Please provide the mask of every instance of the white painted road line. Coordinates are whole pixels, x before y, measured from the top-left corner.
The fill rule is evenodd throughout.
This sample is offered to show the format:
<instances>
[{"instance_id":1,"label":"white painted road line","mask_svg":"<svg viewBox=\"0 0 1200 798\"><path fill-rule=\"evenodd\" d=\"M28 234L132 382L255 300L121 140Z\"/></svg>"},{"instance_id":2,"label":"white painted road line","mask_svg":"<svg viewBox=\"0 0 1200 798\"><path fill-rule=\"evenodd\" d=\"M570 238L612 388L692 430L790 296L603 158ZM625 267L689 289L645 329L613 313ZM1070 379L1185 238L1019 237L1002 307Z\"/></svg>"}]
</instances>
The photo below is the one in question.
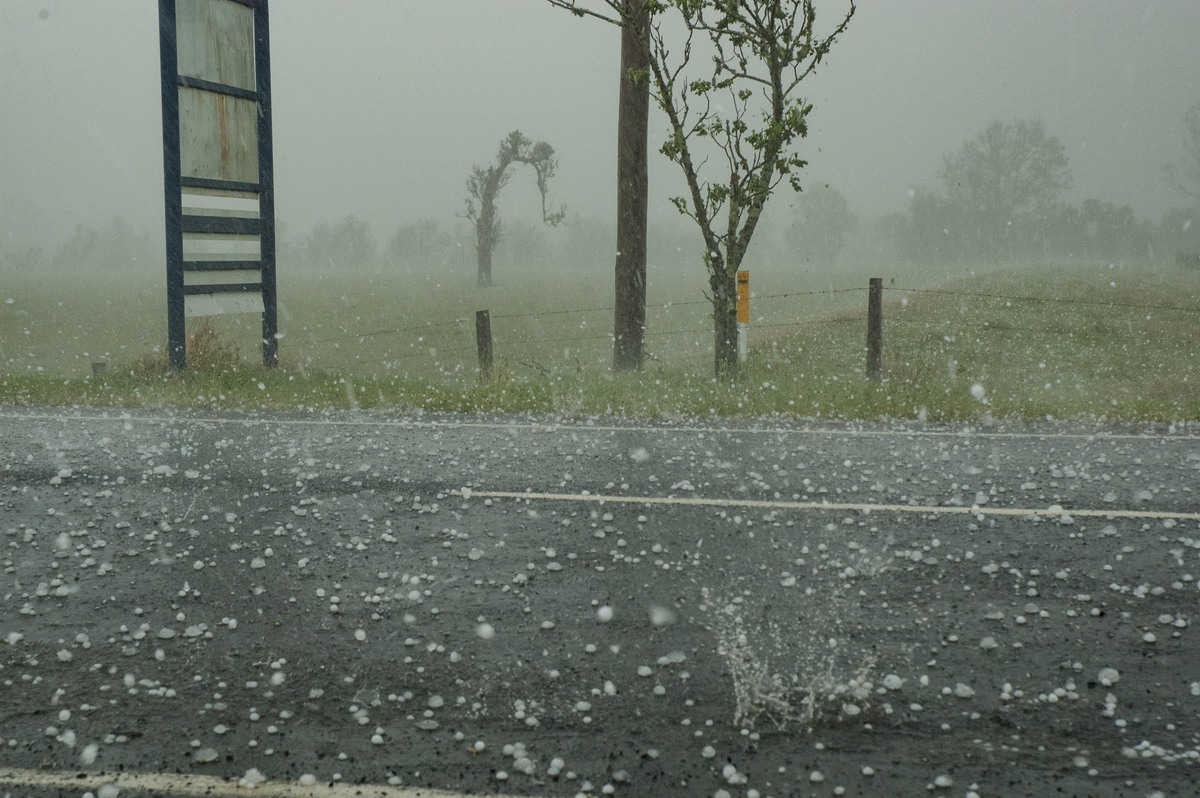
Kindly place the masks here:
<instances>
[{"instance_id":1,"label":"white painted road line","mask_svg":"<svg viewBox=\"0 0 1200 798\"><path fill-rule=\"evenodd\" d=\"M569 501L601 504L610 503L656 505L731 507L809 511L832 511L874 513L943 514L981 516L1005 516L1059 518L1066 516L1110 519L1175 520L1200 520L1200 512L1149 511L1114 509L1070 509L1058 507L1026 508L975 506L945 506L859 503L808 502L775 500L729 499L694 497L606 495L585 493L576 494L478 490L461 488L450 493L465 498L516 499L547 501Z\"/></svg>"},{"instance_id":2,"label":"white painted road line","mask_svg":"<svg viewBox=\"0 0 1200 798\"><path fill-rule=\"evenodd\" d=\"M462 798L466 794L425 788L397 787L383 785L339 784L302 785L294 782L260 782L252 787L239 785L238 779L228 780L202 775L141 773L109 773L90 771L52 771L0 768L0 789L45 789L68 788L77 796L89 790L99 793L101 786L111 784L118 788L121 795L143 791L170 796L205 796L211 798L258 796L262 798ZM516 798L516 796L493 795L493 798Z\"/></svg>"},{"instance_id":3,"label":"white painted road line","mask_svg":"<svg viewBox=\"0 0 1200 798\"><path fill-rule=\"evenodd\" d=\"M868 429L807 427L722 427L573 424L563 422L473 421L462 420L446 421L376 418L344 419L226 418L193 416L172 416L147 419L123 411L118 415L75 415L12 413L0 412L0 418L21 421L62 421L126 422L140 420L156 423L196 423L268 426L397 427L407 429L514 429L538 432L619 432L708 434L869 436L874 437L936 437L964 439L1057 439L1186 442L1200 441L1200 434L1183 433L1033 432L986 431L965 425L960 429Z\"/></svg>"}]
</instances>

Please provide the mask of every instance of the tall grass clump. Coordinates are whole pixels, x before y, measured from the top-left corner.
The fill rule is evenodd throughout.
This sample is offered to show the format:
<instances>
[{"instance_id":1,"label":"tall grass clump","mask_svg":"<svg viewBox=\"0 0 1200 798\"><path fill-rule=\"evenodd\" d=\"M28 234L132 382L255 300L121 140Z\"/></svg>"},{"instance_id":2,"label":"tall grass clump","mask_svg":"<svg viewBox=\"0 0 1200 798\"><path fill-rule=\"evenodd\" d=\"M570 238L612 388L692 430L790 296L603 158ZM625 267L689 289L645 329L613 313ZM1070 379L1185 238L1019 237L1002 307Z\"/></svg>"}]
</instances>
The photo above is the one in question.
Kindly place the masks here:
<instances>
[{"instance_id":1,"label":"tall grass clump","mask_svg":"<svg viewBox=\"0 0 1200 798\"><path fill-rule=\"evenodd\" d=\"M244 368L244 362L237 343L221 333L209 319L203 319L193 325L185 340L186 373L192 373L210 375L236 372ZM164 345L153 352L136 358L123 370L136 377L149 377L164 376L172 373L169 357L169 347Z\"/></svg>"}]
</instances>

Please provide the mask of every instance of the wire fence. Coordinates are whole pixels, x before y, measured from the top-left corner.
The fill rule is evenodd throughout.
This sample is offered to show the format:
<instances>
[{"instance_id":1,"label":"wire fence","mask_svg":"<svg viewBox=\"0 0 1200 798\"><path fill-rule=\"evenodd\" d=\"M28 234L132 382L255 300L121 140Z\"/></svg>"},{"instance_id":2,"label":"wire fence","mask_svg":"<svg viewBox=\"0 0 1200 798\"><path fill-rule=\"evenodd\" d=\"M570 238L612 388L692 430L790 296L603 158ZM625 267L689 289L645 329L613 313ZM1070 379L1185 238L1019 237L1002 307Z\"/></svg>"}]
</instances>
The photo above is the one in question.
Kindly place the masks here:
<instances>
[{"instance_id":1,"label":"wire fence","mask_svg":"<svg viewBox=\"0 0 1200 798\"><path fill-rule=\"evenodd\" d=\"M972 321L960 318L905 318L903 301L910 296L955 297L968 302L1004 302L1008 306L1043 304L1147 312L1146 320L1156 313L1200 314L1200 306L1067 297L1021 295L948 289L888 286L887 295L901 294L898 314L894 306L888 314L887 324L947 328L999 334L1031 333L1089 339L1127 339L1142 342L1178 342L1178 337L1155 336L1133 329L1131 319L1125 332L1115 329L1069 329L1064 326L1020 326L1006 322ZM395 346L386 355L356 360L360 364L405 362L424 357L434 362L450 356L466 356L477 348L472 345L434 345L424 335L450 332L457 339L470 339L475 318L461 317L447 320L312 338L315 343L365 342L370 339L395 338ZM511 324L498 344L505 351L526 353L541 345L584 345L602 341L612 344L614 337L610 331L581 334L522 335ZM852 306L835 313L767 323L763 314L750 329L785 331L824 325L842 325L855 322L868 323L864 305L864 313L858 316ZM500 322L527 322L539 319L581 318L580 327L586 327L589 315L614 313L613 305L512 313L498 313L490 318ZM869 288L858 286L750 295L752 304L767 301L860 294L867 298ZM647 340L689 335L712 335L713 327L662 328L650 325L645 331ZM712 304L706 299L647 304L647 312L669 312L673 309ZM648 351L650 358L661 360Z\"/></svg>"}]
</instances>

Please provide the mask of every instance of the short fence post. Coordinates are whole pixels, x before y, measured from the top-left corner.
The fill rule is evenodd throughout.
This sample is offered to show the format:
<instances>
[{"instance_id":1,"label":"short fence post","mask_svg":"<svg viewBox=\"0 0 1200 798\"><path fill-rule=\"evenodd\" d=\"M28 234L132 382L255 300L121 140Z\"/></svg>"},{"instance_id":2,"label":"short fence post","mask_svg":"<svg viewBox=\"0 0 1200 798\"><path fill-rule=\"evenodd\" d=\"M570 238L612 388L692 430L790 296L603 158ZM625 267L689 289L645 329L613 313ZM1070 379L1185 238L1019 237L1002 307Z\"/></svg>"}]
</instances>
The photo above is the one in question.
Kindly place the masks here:
<instances>
[{"instance_id":1,"label":"short fence post","mask_svg":"<svg viewBox=\"0 0 1200 798\"><path fill-rule=\"evenodd\" d=\"M490 314L488 310L481 310L476 312L476 334L479 366L482 379L489 379L492 373L493 361L493 344L490 323Z\"/></svg>"},{"instance_id":2,"label":"short fence post","mask_svg":"<svg viewBox=\"0 0 1200 798\"><path fill-rule=\"evenodd\" d=\"M881 380L882 346L882 278L869 278L869 285L866 370L867 379L877 382Z\"/></svg>"}]
</instances>

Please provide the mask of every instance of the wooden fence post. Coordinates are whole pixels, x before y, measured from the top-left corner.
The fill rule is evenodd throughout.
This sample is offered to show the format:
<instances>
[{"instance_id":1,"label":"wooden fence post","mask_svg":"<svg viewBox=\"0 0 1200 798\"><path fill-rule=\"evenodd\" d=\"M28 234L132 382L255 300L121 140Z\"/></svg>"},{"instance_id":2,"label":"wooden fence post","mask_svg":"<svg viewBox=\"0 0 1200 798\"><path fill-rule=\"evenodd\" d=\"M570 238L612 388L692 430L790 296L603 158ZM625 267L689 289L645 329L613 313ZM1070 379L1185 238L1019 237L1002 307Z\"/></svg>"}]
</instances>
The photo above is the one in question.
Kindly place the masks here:
<instances>
[{"instance_id":1,"label":"wooden fence post","mask_svg":"<svg viewBox=\"0 0 1200 798\"><path fill-rule=\"evenodd\" d=\"M882 350L882 278L869 278L869 285L866 370L866 375L869 380L879 382L881 378Z\"/></svg>"},{"instance_id":2,"label":"wooden fence post","mask_svg":"<svg viewBox=\"0 0 1200 798\"><path fill-rule=\"evenodd\" d=\"M490 323L490 315L489 310L481 310L476 312L476 334L479 366L481 378L485 380L490 379L493 366L493 344Z\"/></svg>"}]
</instances>

